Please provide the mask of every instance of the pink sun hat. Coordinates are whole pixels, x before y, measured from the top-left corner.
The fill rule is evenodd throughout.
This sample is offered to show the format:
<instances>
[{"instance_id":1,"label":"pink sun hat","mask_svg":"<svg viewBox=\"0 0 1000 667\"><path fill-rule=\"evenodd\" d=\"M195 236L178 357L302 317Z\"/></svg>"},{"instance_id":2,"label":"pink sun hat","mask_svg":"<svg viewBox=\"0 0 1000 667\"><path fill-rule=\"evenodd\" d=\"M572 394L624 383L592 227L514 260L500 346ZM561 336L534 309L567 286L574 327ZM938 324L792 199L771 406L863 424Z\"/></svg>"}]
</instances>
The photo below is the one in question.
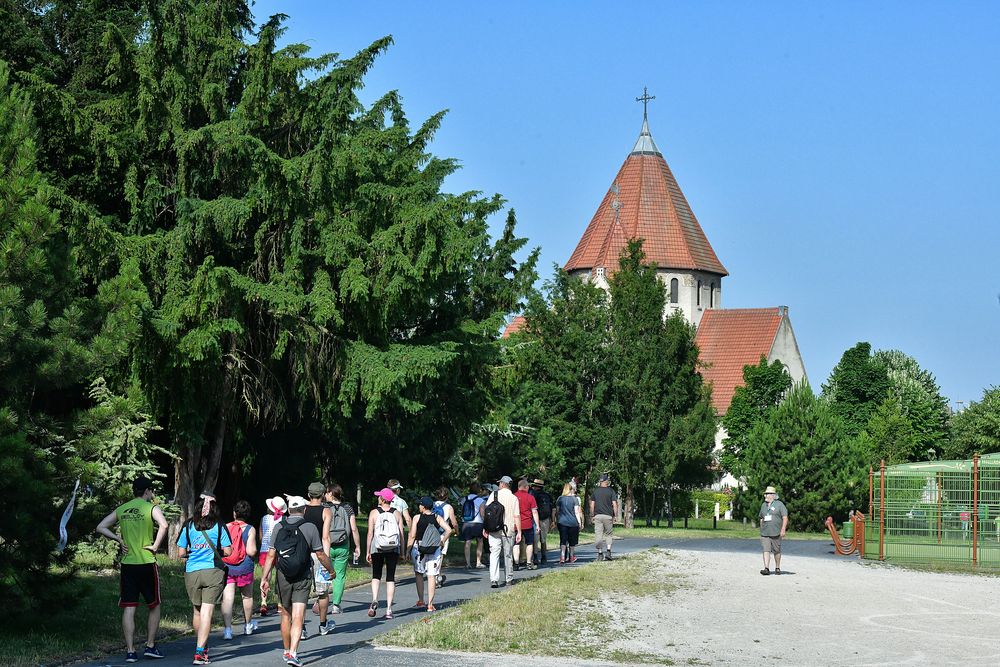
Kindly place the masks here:
<instances>
[{"instance_id":1,"label":"pink sun hat","mask_svg":"<svg viewBox=\"0 0 1000 667\"><path fill-rule=\"evenodd\" d=\"M384 488L378 491L373 494L381 498L387 502L391 502L395 497L396 495L391 488Z\"/></svg>"},{"instance_id":2,"label":"pink sun hat","mask_svg":"<svg viewBox=\"0 0 1000 667\"><path fill-rule=\"evenodd\" d=\"M284 499L280 496L276 496L267 500L266 504L268 508L272 513L285 512L287 507Z\"/></svg>"}]
</instances>

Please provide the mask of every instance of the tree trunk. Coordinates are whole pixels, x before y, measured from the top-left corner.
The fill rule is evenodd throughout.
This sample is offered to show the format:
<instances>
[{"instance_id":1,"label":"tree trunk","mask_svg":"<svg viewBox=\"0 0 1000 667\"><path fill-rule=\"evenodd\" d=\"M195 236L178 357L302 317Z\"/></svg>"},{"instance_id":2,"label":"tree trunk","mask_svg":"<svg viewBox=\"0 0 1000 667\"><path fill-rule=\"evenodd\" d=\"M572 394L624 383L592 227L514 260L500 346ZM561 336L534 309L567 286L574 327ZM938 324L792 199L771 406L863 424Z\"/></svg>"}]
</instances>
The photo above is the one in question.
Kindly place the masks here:
<instances>
[{"instance_id":1,"label":"tree trunk","mask_svg":"<svg viewBox=\"0 0 1000 667\"><path fill-rule=\"evenodd\" d=\"M668 485L667 490L667 515L668 519L667 528L673 528L673 518L672 495L672 485Z\"/></svg>"},{"instance_id":2,"label":"tree trunk","mask_svg":"<svg viewBox=\"0 0 1000 667\"><path fill-rule=\"evenodd\" d=\"M633 485L630 483L626 485L624 509L624 515L623 519L625 528L630 529L634 527L634 517L633 519L635 500L635 494Z\"/></svg>"},{"instance_id":3,"label":"tree trunk","mask_svg":"<svg viewBox=\"0 0 1000 667\"><path fill-rule=\"evenodd\" d=\"M656 492L655 487L652 492L652 501L649 503L647 503L646 510L646 527L653 527L653 513L656 506Z\"/></svg>"}]
</instances>

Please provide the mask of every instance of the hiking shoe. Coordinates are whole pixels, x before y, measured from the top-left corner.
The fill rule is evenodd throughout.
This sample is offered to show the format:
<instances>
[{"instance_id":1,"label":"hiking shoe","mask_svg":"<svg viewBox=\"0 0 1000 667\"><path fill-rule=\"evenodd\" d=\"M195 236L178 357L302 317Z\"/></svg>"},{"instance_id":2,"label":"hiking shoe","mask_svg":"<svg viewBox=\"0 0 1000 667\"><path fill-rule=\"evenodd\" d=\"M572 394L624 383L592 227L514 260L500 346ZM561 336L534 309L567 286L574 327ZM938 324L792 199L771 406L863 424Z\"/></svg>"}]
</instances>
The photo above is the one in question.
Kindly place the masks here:
<instances>
[{"instance_id":1,"label":"hiking shoe","mask_svg":"<svg viewBox=\"0 0 1000 667\"><path fill-rule=\"evenodd\" d=\"M325 636L330 632L334 630L336 626L335 622L329 618L325 624L320 624L319 628L321 636Z\"/></svg>"},{"instance_id":2,"label":"hiking shoe","mask_svg":"<svg viewBox=\"0 0 1000 667\"><path fill-rule=\"evenodd\" d=\"M256 620L251 620L250 622L245 624L245 627L244 631L245 635L249 636L253 634L257 629L258 625Z\"/></svg>"},{"instance_id":3,"label":"hiking shoe","mask_svg":"<svg viewBox=\"0 0 1000 667\"><path fill-rule=\"evenodd\" d=\"M438 575L436 578L436 582L438 586L443 586L447 580L447 579L446 575Z\"/></svg>"},{"instance_id":4,"label":"hiking shoe","mask_svg":"<svg viewBox=\"0 0 1000 667\"><path fill-rule=\"evenodd\" d=\"M599 562L604 560L604 553L600 551L597 554L597 561Z\"/></svg>"},{"instance_id":5,"label":"hiking shoe","mask_svg":"<svg viewBox=\"0 0 1000 667\"><path fill-rule=\"evenodd\" d=\"M475 569L485 569L486 567L487 566L481 563L480 563L475 566Z\"/></svg>"},{"instance_id":6,"label":"hiking shoe","mask_svg":"<svg viewBox=\"0 0 1000 667\"><path fill-rule=\"evenodd\" d=\"M526 566L528 570L536 570L538 569L538 565L534 563L530 563Z\"/></svg>"},{"instance_id":7,"label":"hiking shoe","mask_svg":"<svg viewBox=\"0 0 1000 667\"><path fill-rule=\"evenodd\" d=\"M499 588L499 583L496 581L491 581L490 586L492 588Z\"/></svg>"},{"instance_id":8,"label":"hiking shoe","mask_svg":"<svg viewBox=\"0 0 1000 667\"><path fill-rule=\"evenodd\" d=\"M760 569L760 574L766 576L771 574L770 570L766 568L761 570Z\"/></svg>"},{"instance_id":9,"label":"hiking shoe","mask_svg":"<svg viewBox=\"0 0 1000 667\"><path fill-rule=\"evenodd\" d=\"M330 613L334 614L338 614L342 613L342 610L340 605L334 604L330 606Z\"/></svg>"},{"instance_id":10,"label":"hiking shoe","mask_svg":"<svg viewBox=\"0 0 1000 667\"><path fill-rule=\"evenodd\" d=\"M166 657L165 655L161 653L155 645L153 646L147 646L144 648L143 657L149 659L162 659Z\"/></svg>"},{"instance_id":11,"label":"hiking shoe","mask_svg":"<svg viewBox=\"0 0 1000 667\"><path fill-rule=\"evenodd\" d=\"M578 559L576 555L574 555L571 557L569 562L574 563L576 563Z\"/></svg>"},{"instance_id":12,"label":"hiking shoe","mask_svg":"<svg viewBox=\"0 0 1000 667\"><path fill-rule=\"evenodd\" d=\"M132 652L127 652L125 660L126 663L134 663L138 661L138 654L134 651L130 651Z\"/></svg>"},{"instance_id":13,"label":"hiking shoe","mask_svg":"<svg viewBox=\"0 0 1000 667\"><path fill-rule=\"evenodd\" d=\"M223 631L223 639L226 640L231 640L233 639L233 635L232 628L230 627L225 627Z\"/></svg>"},{"instance_id":14,"label":"hiking shoe","mask_svg":"<svg viewBox=\"0 0 1000 667\"><path fill-rule=\"evenodd\" d=\"M378 607L378 601L374 601L369 605L368 616L374 618Z\"/></svg>"},{"instance_id":15,"label":"hiking shoe","mask_svg":"<svg viewBox=\"0 0 1000 667\"><path fill-rule=\"evenodd\" d=\"M604 557L605 562L606 561L611 561L615 560L612 556L610 550Z\"/></svg>"},{"instance_id":16,"label":"hiking shoe","mask_svg":"<svg viewBox=\"0 0 1000 667\"><path fill-rule=\"evenodd\" d=\"M209 660L208 650L201 652L196 652L194 656L192 664L195 665L201 665L210 664L210 658Z\"/></svg>"},{"instance_id":17,"label":"hiking shoe","mask_svg":"<svg viewBox=\"0 0 1000 667\"><path fill-rule=\"evenodd\" d=\"M308 638L308 633L306 629L305 625L303 625L301 633L300 640L304 640Z\"/></svg>"},{"instance_id":18,"label":"hiking shoe","mask_svg":"<svg viewBox=\"0 0 1000 667\"><path fill-rule=\"evenodd\" d=\"M781 573L781 569L776 567L774 571L775 576L776 575L780 575Z\"/></svg>"},{"instance_id":19,"label":"hiking shoe","mask_svg":"<svg viewBox=\"0 0 1000 667\"><path fill-rule=\"evenodd\" d=\"M285 661L287 665L294 667L302 667L303 664L295 654L287 653L285 657Z\"/></svg>"}]
</instances>

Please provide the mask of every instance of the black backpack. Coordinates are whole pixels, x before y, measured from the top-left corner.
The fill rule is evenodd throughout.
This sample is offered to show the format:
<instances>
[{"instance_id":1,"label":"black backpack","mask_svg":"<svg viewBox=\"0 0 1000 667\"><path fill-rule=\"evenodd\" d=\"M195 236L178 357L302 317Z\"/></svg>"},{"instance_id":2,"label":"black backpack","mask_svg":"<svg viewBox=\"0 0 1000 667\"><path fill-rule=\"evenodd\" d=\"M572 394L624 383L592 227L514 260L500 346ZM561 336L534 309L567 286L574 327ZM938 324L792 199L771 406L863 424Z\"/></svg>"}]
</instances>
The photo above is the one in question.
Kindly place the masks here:
<instances>
[{"instance_id":1,"label":"black backpack","mask_svg":"<svg viewBox=\"0 0 1000 667\"><path fill-rule=\"evenodd\" d=\"M506 532L505 515L505 510L503 505L498 498L498 492L492 493L492 502L487 498L487 503L484 509L484 529L488 532Z\"/></svg>"},{"instance_id":2,"label":"black backpack","mask_svg":"<svg viewBox=\"0 0 1000 667\"><path fill-rule=\"evenodd\" d=\"M311 551L305 536L300 532L305 520L292 524L284 519L280 524L280 529L272 546L276 551L277 566L288 581L294 581L301 580L309 571L311 564Z\"/></svg>"},{"instance_id":3,"label":"black backpack","mask_svg":"<svg viewBox=\"0 0 1000 667\"><path fill-rule=\"evenodd\" d=\"M542 491L534 495L537 503L540 522L551 518L553 507L551 496L546 492Z\"/></svg>"}]
</instances>

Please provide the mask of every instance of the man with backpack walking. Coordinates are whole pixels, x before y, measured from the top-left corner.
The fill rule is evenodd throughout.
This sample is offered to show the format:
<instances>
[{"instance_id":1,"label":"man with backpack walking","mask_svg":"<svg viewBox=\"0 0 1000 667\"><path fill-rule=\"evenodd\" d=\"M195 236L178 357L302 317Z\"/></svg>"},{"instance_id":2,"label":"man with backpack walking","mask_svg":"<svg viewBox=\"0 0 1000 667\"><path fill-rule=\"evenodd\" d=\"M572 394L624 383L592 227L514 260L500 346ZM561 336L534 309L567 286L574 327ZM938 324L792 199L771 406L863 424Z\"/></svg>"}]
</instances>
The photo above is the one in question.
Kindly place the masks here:
<instances>
[{"instance_id":1,"label":"man with backpack walking","mask_svg":"<svg viewBox=\"0 0 1000 667\"><path fill-rule=\"evenodd\" d=\"M147 635L143 654L144 658L157 659L165 657L156 647L155 643L161 615L158 572L155 556L167 532L168 524L161 510L151 502L154 496L152 480L141 476L132 483L133 499L121 505L101 521L96 530L101 535L118 543L120 551L124 554L121 561L119 606L122 610L122 622L127 654L125 662L132 663L139 660L134 646L135 624L135 612L141 596L148 608ZM117 524L119 525L120 537L111 530ZM154 521L158 527L154 539L152 530Z\"/></svg>"},{"instance_id":2,"label":"man with backpack walking","mask_svg":"<svg viewBox=\"0 0 1000 667\"><path fill-rule=\"evenodd\" d=\"M485 500L482 494L482 487L478 482L474 482L470 485L469 492L465 497L462 504L462 517L461 538L464 543L464 550L466 567L471 569L471 550L474 542L476 551L475 560L475 569L484 569L482 561L483 549L483 521L482 510Z\"/></svg>"},{"instance_id":3,"label":"man with backpack walking","mask_svg":"<svg viewBox=\"0 0 1000 667\"><path fill-rule=\"evenodd\" d=\"M273 568L277 569L276 584L285 662L293 667L302 667L302 662L298 659L297 651L301 636L306 608L312 584L312 558L314 554L321 565L333 576L333 566L324 548L324 542L314 524L305 520L304 513L308 501L299 496L289 496L287 503L289 515L281 521L274 530L270 548L262 573L261 590L265 597L270 588L269 577Z\"/></svg>"},{"instance_id":4,"label":"man with backpack walking","mask_svg":"<svg viewBox=\"0 0 1000 667\"><path fill-rule=\"evenodd\" d=\"M353 554L356 565L360 555L360 542L355 510L352 505L344 501L342 487L338 484L334 483L327 486L324 506L329 508L331 515L331 521L329 533L330 549L330 557L334 567L335 578L332 583L331 600L331 613L340 614L346 579L347 569L352 537L354 548Z\"/></svg>"},{"instance_id":5,"label":"man with backpack walking","mask_svg":"<svg viewBox=\"0 0 1000 667\"><path fill-rule=\"evenodd\" d=\"M535 561L541 565L547 562L547 536L551 528L554 515L554 503L552 497L544 489L544 481L535 477L532 483L530 492L536 501L539 520L538 528L535 534L534 546L535 550Z\"/></svg>"},{"instance_id":6,"label":"man with backpack walking","mask_svg":"<svg viewBox=\"0 0 1000 667\"><path fill-rule=\"evenodd\" d=\"M323 497L326 490L325 485L320 482L313 482L307 488L308 502L304 512L304 519L316 527L323 543L323 550L328 556L330 552L330 538L329 533L332 521L332 513L330 509L323 506ZM325 636L335 627L335 623L327 621L333 577L330 570L325 569L314 554L312 568L314 578L313 587L317 600L318 612L320 617L319 630L321 635ZM303 632L302 639L306 638L307 634ZM305 630L305 622L302 629Z\"/></svg>"},{"instance_id":7,"label":"man with backpack walking","mask_svg":"<svg viewBox=\"0 0 1000 667\"><path fill-rule=\"evenodd\" d=\"M434 502L430 496L423 496L419 502L419 512L411 519L407 549L411 550L418 599L415 607L425 607L428 612L435 612L434 600L436 585L436 579L440 572L442 557L442 546L452 534L452 528L444 518L434 512ZM425 577L427 581L427 599L424 603L424 581Z\"/></svg>"},{"instance_id":8,"label":"man with backpack walking","mask_svg":"<svg viewBox=\"0 0 1000 667\"><path fill-rule=\"evenodd\" d=\"M499 488L488 496L483 507L483 534L488 540L490 548L490 572L491 588L499 587L500 567L500 559L502 553L504 564L506 585L512 584L514 571L513 547L521 541L520 506L517 497L509 490L513 479L505 474L498 482Z\"/></svg>"}]
</instances>

